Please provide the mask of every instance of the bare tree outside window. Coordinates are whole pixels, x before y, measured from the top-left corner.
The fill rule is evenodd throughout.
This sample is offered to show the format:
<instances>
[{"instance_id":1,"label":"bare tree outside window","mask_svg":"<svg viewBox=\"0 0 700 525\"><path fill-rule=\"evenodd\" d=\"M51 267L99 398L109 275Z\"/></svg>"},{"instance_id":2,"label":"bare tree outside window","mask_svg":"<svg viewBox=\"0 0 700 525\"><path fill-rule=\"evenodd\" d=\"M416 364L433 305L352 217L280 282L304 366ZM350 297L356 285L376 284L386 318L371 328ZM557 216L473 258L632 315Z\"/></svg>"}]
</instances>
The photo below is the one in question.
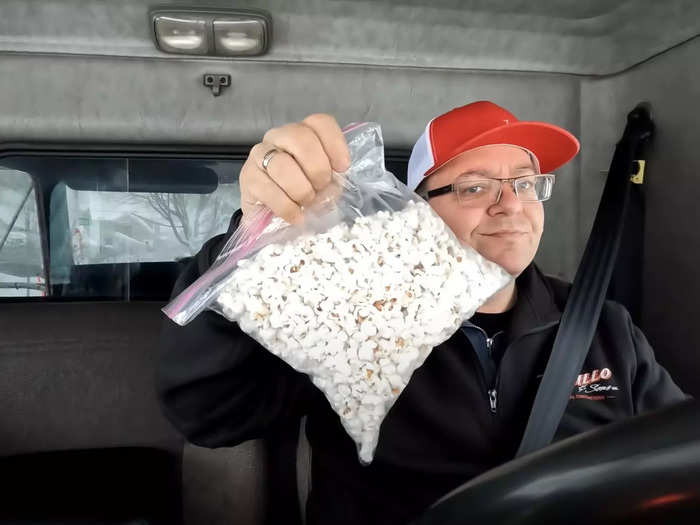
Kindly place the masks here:
<instances>
[{"instance_id":1,"label":"bare tree outside window","mask_svg":"<svg viewBox=\"0 0 700 525\"><path fill-rule=\"evenodd\" d=\"M201 195L195 196L183 194L159 193L133 196L137 200L145 201L165 222L160 224L168 226L179 243L183 245L190 254L197 251L203 237L214 235L221 215L222 203L221 199L213 198L208 195ZM151 220L145 217L141 217L145 220Z\"/></svg>"},{"instance_id":2,"label":"bare tree outside window","mask_svg":"<svg viewBox=\"0 0 700 525\"><path fill-rule=\"evenodd\" d=\"M231 215L239 206L239 189L236 183L220 184L213 193L205 194L171 193L137 193L67 190L68 213L72 234L73 256L75 264L92 264L171 261L194 255L208 239L227 230Z\"/></svg>"}]
</instances>

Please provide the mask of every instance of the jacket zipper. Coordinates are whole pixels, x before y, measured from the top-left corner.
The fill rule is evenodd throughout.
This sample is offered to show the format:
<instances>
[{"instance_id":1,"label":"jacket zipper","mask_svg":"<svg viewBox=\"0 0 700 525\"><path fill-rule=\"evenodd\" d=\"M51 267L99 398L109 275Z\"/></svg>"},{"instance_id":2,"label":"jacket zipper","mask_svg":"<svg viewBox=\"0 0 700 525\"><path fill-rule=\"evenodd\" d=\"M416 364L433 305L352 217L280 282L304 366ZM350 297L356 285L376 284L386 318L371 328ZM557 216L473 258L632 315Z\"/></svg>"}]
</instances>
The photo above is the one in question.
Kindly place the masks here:
<instances>
[{"instance_id":1,"label":"jacket zipper","mask_svg":"<svg viewBox=\"0 0 700 525\"><path fill-rule=\"evenodd\" d=\"M488 392L489 395L490 409L493 414L497 414L497 391L494 387L494 389L490 389Z\"/></svg>"},{"instance_id":2,"label":"jacket zipper","mask_svg":"<svg viewBox=\"0 0 700 525\"><path fill-rule=\"evenodd\" d=\"M487 385L481 369L481 365L480 362L478 367L485 386L486 386L487 399L489 404L489 408L492 414L497 414L497 388L498 382L497 378L494 385ZM487 333L481 328L472 324L470 325L480 331L485 336L487 350L491 358L491 352L495 338L504 331L498 332L491 337L488 337ZM500 369L499 365L498 369Z\"/></svg>"},{"instance_id":3,"label":"jacket zipper","mask_svg":"<svg viewBox=\"0 0 700 525\"><path fill-rule=\"evenodd\" d=\"M491 413L496 414L497 412L497 380L492 387L488 391L489 402ZM492 349L495 338L498 335L503 332L499 332L490 337L486 336L486 344L488 353L490 358L492 359ZM497 370L501 368L499 366Z\"/></svg>"},{"instance_id":4,"label":"jacket zipper","mask_svg":"<svg viewBox=\"0 0 700 525\"><path fill-rule=\"evenodd\" d=\"M493 388L488 388L487 393L489 408L492 414L497 414L498 408L498 389L500 381L500 374L501 368L500 363L497 369L495 383ZM506 348L503 354L503 357L511 347L517 342L526 336L530 336L558 325L560 321L555 321L544 325L537 327L530 331L520 335L517 339L513 340ZM486 338L487 349L490 354L496 336L503 332L496 333L492 338L489 338L485 331L479 327L472 324L472 326L482 332Z\"/></svg>"}]
</instances>

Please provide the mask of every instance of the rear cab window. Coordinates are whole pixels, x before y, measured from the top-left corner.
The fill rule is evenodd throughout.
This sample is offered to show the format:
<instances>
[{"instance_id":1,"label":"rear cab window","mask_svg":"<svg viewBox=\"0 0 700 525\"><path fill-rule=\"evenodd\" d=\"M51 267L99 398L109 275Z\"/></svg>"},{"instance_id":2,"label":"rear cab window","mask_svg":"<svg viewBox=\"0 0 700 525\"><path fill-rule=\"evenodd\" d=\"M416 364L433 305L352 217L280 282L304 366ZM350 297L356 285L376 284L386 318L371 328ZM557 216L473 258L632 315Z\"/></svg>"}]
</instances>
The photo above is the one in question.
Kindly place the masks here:
<instances>
[{"instance_id":1,"label":"rear cab window","mask_svg":"<svg viewBox=\"0 0 700 525\"><path fill-rule=\"evenodd\" d=\"M238 174L243 159L194 159L102 158L34 156L13 156L0 159L0 239L0 272L0 297L43 297L53 299L127 300L167 298L178 270L178 263L196 254L206 240L227 230L231 215L239 206Z\"/></svg>"},{"instance_id":2,"label":"rear cab window","mask_svg":"<svg viewBox=\"0 0 700 525\"><path fill-rule=\"evenodd\" d=\"M40 297L44 300L167 300L182 265L199 251L207 240L227 231L231 217L240 206L239 171L245 159L244 153L228 158L129 157L72 156L63 153L59 155L14 155L0 158L0 298L24 299ZM394 151L387 154L386 168L404 182L409 152Z\"/></svg>"}]
</instances>

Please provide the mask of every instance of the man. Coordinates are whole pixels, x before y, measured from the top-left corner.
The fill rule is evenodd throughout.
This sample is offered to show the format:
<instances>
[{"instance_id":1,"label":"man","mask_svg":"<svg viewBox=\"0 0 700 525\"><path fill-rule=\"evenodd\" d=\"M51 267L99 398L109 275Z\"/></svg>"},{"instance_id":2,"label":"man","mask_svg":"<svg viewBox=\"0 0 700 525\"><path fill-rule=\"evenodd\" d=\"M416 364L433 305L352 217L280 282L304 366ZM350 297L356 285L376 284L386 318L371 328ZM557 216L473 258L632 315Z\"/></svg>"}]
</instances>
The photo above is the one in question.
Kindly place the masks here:
<instances>
[{"instance_id":1,"label":"man","mask_svg":"<svg viewBox=\"0 0 700 525\"><path fill-rule=\"evenodd\" d=\"M307 414L307 435L313 451L312 489L306 511L309 524L400 524L412 520L437 499L467 480L514 457L550 352L569 288L568 284L544 276L533 263L545 222L542 202L550 197L555 178L548 173L570 160L578 151L578 141L568 132L549 123L521 122L506 110L489 102L477 102L451 111L432 120L414 148L409 163L408 186L422 194L462 241L507 270L517 279L482 306L477 314L446 342L438 346L416 372L383 423L373 464L361 467L353 444L324 397L303 374L297 373L242 332L236 324L208 311L183 328L166 322L158 387L166 416L193 442L207 447L228 446L272 433L289 421ZM648 343L622 306L609 302L604 307L598 329L555 439L559 439L686 398L655 359ZM262 205L291 222L301 220L302 207L329 184L332 169L345 172L350 160L344 138L335 120L327 115L312 115L303 122L273 129L252 150L240 174L242 209L234 215L228 235ZM178 293L206 270L220 251L225 235L209 241L179 279L173 293Z\"/></svg>"}]
</instances>

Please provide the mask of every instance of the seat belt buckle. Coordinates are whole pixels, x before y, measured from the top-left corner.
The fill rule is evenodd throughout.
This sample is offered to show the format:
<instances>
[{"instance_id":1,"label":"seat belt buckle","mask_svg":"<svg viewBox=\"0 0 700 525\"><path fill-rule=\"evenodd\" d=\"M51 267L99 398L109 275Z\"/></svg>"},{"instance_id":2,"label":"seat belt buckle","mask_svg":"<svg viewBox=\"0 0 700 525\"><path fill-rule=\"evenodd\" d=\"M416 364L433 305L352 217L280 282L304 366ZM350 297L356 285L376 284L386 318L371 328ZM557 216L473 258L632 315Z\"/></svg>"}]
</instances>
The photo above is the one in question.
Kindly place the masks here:
<instances>
[{"instance_id":1,"label":"seat belt buckle","mask_svg":"<svg viewBox=\"0 0 700 525\"><path fill-rule=\"evenodd\" d=\"M644 184L644 176L646 160L634 160L633 165L634 171L630 179L632 183L637 184Z\"/></svg>"}]
</instances>

